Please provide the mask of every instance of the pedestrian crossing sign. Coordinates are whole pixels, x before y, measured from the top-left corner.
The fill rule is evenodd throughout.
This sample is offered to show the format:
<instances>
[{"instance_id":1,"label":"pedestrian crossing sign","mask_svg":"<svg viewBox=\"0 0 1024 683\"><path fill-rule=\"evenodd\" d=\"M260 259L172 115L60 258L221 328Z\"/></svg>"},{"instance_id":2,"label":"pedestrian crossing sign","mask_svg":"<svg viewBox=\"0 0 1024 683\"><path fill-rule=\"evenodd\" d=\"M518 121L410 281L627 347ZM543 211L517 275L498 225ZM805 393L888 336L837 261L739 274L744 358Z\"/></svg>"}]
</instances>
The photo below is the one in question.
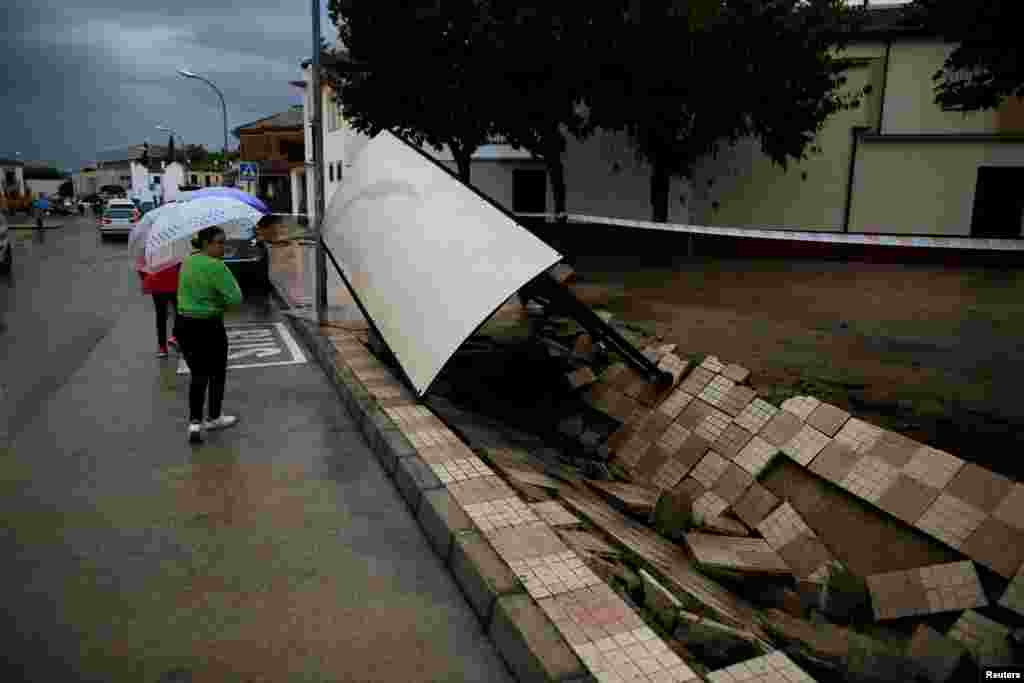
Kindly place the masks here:
<instances>
[{"instance_id":1,"label":"pedestrian crossing sign","mask_svg":"<svg viewBox=\"0 0 1024 683\"><path fill-rule=\"evenodd\" d=\"M239 162L239 180L244 181L256 181L258 178L258 162Z\"/></svg>"}]
</instances>

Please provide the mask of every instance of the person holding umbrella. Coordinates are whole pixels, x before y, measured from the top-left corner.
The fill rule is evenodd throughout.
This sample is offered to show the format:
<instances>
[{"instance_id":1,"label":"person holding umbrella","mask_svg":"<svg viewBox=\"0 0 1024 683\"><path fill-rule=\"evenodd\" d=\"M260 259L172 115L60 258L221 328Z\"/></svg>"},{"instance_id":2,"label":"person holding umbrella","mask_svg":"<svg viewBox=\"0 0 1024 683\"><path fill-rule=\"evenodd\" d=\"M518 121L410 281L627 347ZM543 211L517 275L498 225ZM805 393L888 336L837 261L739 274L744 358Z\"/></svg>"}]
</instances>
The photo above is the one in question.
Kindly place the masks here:
<instances>
[{"instance_id":1,"label":"person holding umbrella","mask_svg":"<svg viewBox=\"0 0 1024 683\"><path fill-rule=\"evenodd\" d=\"M242 292L234 276L223 262L226 236L225 232L219 225L201 229L192 240L192 245L198 252L186 258L182 264L177 293L178 310L174 332L191 373L191 382L189 392L189 421L188 434L190 443L201 443L204 430L222 429L236 425L237 417L221 413L225 389L228 354L228 342L223 320L225 307L240 305L242 298ZM209 393L208 420L202 421L207 392Z\"/></svg>"}]
</instances>

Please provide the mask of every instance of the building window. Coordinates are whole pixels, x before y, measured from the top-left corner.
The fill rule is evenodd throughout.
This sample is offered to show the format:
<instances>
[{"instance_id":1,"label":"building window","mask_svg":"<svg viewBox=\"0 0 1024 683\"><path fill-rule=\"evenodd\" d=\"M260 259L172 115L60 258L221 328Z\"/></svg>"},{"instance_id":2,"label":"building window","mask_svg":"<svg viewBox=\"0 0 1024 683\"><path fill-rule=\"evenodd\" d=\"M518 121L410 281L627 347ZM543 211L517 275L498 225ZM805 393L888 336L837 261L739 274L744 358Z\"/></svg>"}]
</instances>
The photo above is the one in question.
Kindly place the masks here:
<instances>
[{"instance_id":1,"label":"building window","mask_svg":"<svg viewBox=\"0 0 1024 683\"><path fill-rule=\"evenodd\" d=\"M520 169L513 171L513 212L520 213L544 213L546 209L546 197L547 193L546 178L546 172L542 170L532 170Z\"/></svg>"},{"instance_id":2,"label":"building window","mask_svg":"<svg viewBox=\"0 0 1024 683\"><path fill-rule=\"evenodd\" d=\"M334 182L334 166L335 165L331 164L328 166L329 174L329 178L330 182Z\"/></svg>"},{"instance_id":3,"label":"building window","mask_svg":"<svg viewBox=\"0 0 1024 683\"><path fill-rule=\"evenodd\" d=\"M1020 238L1024 232L1024 196L1019 192L1024 180L1024 167L980 167L978 171L971 226L971 236L989 238Z\"/></svg>"},{"instance_id":4,"label":"building window","mask_svg":"<svg viewBox=\"0 0 1024 683\"><path fill-rule=\"evenodd\" d=\"M198 176L196 174L192 174L191 177L191 184L193 185L197 185L199 184L198 180Z\"/></svg>"}]
</instances>

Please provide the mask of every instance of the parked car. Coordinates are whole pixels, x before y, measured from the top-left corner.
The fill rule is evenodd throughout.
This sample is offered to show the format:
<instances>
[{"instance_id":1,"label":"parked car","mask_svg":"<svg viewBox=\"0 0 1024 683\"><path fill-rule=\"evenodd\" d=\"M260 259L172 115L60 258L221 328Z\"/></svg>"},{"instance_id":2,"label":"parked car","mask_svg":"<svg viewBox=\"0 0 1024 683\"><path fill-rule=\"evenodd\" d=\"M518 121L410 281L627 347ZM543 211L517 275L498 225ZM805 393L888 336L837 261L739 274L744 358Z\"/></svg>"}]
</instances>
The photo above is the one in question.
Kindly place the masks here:
<instances>
[{"instance_id":1,"label":"parked car","mask_svg":"<svg viewBox=\"0 0 1024 683\"><path fill-rule=\"evenodd\" d=\"M13 259L12 252L12 247L9 237L9 227L5 216L0 212L0 271L6 274L11 272Z\"/></svg>"},{"instance_id":2,"label":"parked car","mask_svg":"<svg viewBox=\"0 0 1024 683\"><path fill-rule=\"evenodd\" d=\"M99 222L100 238L105 239L112 236L119 236L128 237L132 229L141 217L141 213L129 199L112 199L107 203Z\"/></svg>"},{"instance_id":3,"label":"parked car","mask_svg":"<svg viewBox=\"0 0 1024 683\"><path fill-rule=\"evenodd\" d=\"M269 286L269 265L268 250L265 243L255 238L254 232L240 239L226 239L224 262L235 276L241 286L245 288L250 287L265 291Z\"/></svg>"}]
</instances>

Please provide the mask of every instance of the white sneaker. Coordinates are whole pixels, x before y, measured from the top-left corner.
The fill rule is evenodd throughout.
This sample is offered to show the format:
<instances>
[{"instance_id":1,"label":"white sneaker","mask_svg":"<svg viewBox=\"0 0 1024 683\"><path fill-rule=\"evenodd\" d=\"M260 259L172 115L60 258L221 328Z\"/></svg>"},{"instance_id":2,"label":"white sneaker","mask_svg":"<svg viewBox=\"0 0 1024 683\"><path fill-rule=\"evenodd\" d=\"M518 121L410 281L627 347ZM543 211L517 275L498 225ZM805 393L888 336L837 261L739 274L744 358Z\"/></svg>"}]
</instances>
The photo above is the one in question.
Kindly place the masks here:
<instances>
[{"instance_id":1,"label":"white sneaker","mask_svg":"<svg viewBox=\"0 0 1024 683\"><path fill-rule=\"evenodd\" d=\"M202 443L202 431L203 425L199 423L190 423L188 429L189 442L195 444Z\"/></svg>"},{"instance_id":2,"label":"white sneaker","mask_svg":"<svg viewBox=\"0 0 1024 683\"><path fill-rule=\"evenodd\" d=\"M203 427L208 430L216 430L228 428L236 424L238 419L237 417L228 415L222 415L215 419L204 422Z\"/></svg>"}]
</instances>

